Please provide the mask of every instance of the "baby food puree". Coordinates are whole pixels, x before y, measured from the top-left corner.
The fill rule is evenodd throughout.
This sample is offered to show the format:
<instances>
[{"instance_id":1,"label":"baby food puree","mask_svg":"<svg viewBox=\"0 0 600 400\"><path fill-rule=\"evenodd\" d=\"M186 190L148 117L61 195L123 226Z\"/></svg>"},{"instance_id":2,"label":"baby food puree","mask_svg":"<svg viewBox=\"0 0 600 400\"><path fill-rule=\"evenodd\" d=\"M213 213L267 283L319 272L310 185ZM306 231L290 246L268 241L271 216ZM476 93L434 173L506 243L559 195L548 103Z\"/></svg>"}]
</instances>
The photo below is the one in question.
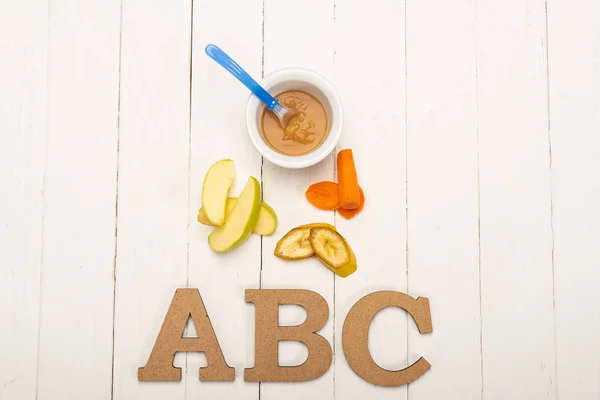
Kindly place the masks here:
<instances>
[{"instance_id":1,"label":"baby food puree","mask_svg":"<svg viewBox=\"0 0 600 400\"><path fill-rule=\"evenodd\" d=\"M303 91L297 90L289 90L275 96L281 105L298 111L300 113L291 119L287 127L283 129L277 117L265 108L262 115L261 126L261 133L266 142L271 148L280 153L294 156L306 154L314 150L323 142L328 130L328 119L326 111L320 102L313 96Z\"/></svg>"}]
</instances>

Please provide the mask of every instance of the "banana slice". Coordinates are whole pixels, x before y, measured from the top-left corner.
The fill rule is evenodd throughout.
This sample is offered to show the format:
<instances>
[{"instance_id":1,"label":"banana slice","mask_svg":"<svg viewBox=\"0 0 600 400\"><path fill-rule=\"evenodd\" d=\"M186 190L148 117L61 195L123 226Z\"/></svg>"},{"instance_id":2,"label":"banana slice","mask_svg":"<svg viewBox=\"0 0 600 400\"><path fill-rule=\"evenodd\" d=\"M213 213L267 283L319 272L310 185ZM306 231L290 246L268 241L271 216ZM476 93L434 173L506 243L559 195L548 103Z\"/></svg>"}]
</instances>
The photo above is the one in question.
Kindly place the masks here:
<instances>
[{"instance_id":1,"label":"banana slice","mask_svg":"<svg viewBox=\"0 0 600 400\"><path fill-rule=\"evenodd\" d=\"M344 278L357 271L357 262L356 257L352 249L347 242L338 232L327 227L316 227L311 229L309 237L309 241L317 257L325 267L340 277Z\"/></svg>"},{"instance_id":2,"label":"banana slice","mask_svg":"<svg viewBox=\"0 0 600 400\"><path fill-rule=\"evenodd\" d=\"M325 223L316 223L299 226L291 230L278 241L274 251L274 255L279 258L287 260L296 260L309 258L313 256L314 252L309 240L311 229L317 227L326 227L335 231L335 227Z\"/></svg>"},{"instance_id":3,"label":"banana slice","mask_svg":"<svg viewBox=\"0 0 600 400\"><path fill-rule=\"evenodd\" d=\"M348 264L351 260L351 252L349 247L344 238L338 233L330 228L322 227L319 227L310 229L309 242L314 252L321 261L333 269L338 269Z\"/></svg>"}]
</instances>

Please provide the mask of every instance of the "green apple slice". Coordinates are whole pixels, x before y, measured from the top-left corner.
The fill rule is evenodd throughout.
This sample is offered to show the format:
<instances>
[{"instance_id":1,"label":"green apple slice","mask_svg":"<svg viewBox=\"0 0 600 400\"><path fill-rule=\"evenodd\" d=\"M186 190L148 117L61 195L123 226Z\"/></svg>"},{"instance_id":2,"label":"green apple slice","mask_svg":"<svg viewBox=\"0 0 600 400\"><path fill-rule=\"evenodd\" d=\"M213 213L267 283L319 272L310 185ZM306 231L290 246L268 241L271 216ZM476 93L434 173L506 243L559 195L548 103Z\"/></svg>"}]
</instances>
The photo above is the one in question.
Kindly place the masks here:
<instances>
[{"instance_id":1,"label":"green apple slice","mask_svg":"<svg viewBox=\"0 0 600 400\"><path fill-rule=\"evenodd\" d=\"M224 225L226 218L226 206L229 192L234 181L236 173L233 161L229 159L225 159L217 162L210 167L205 177L202 192L202 205L206 217L209 222L216 226Z\"/></svg>"},{"instance_id":2,"label":"green apple slice","mask_svg":"<svg viewBox=\"0 0 600 400\"><path fill-rule=\"evenodd\" d=\"M277 217L275 212L272 207L267 204L263 202L261 205L258 220L254 229L254 233L265 236L269 236L276 230L277 224Z\"/></svg>"},{"instance_id":3,"label":"green apple slice","mask_svg":"<svg viewBox=\"0 0 600 400\"><path fill-rule=\"evenodd\" d=\"M271 206L264 202L261 204L258 219L255 227L253 233L260 235L267 236L271 235L275 230L277 226L277 217L275 212ZM236 205L239 198L229 198L226 207L226 220L228 219ZM214 226L207 218L203 208L201 208L198 213L197 220L201 223L210 226Z\"/></svg>"},{"instance_id":4,"label":"green apple slice","mask_svg":"<svg viewBox=\"0 0 600 400\"><path fill-rule=\"evenodd\" d=\"M250 177L240 195L234 209L224 225L216 227L210 234L208 239L209 245L214 252L226 252L232 250L242 244L252 232L258 219L261 201L260 198L260 184L254 177Z\"/></svg>"},{"instance_id":5,"label":"green apple slice","mask_svg":"<svg viewBox=\"0 0 600 400\"><path fill-rule=\"evenodd\" d=\"M226 206L225 219L227 220L231 214L237 203L238 198L229 198L228 197ZM215 226L208 219L204 210L204 207L201 207L198 213L197 219L201 224L211 226Z\"/></svg>"}]
</instances>

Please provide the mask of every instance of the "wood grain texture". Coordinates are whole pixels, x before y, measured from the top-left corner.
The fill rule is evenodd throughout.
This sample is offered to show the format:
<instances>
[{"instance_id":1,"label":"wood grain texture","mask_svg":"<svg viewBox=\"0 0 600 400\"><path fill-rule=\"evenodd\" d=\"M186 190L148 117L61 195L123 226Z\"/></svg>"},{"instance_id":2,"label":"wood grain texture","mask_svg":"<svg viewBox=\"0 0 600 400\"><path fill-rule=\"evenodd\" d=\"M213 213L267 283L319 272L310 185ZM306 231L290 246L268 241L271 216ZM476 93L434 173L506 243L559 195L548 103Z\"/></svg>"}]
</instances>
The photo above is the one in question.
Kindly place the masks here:
<instances>
[{"instance_id":1,"label":"wood grain texture","mask_svg":"<svg viewBox=\"0 0 600 400\"><path fill-rule=\"evenodd\" d=\"M245 288L259 288L261 237L253 233L242 246L227 254L218 254L209 249L207 237L213 229L197 223L197 212L201 205L201 195L204 176L211 164L225 157L234 160L237 175L230 193L237 197L251 175L260 180L261 158L253 149L245 127L245 106L250 93L239 81L205 54L206 44L214 43L233 58L254 77L260 78L262 65L262 0L213 2L215 1L194 1L194 14L192 84L191 148L189 232L190 236L189 286L199 288L228 364L236 369L236 381L227 383L198 382L198 367L206 364L205 355L188 354L188 375L186 398L258 399L258 383L248 384L243 381L244 368L251 365L254 359L254 307L245 303Z\"/></svg>"},{"instance_id":2,"label":"wood grain texture","mask_svg":"<svg viewBox=\"0 0 600 400\"><path fill-rule=\"evenodd\" d=\"M113 269L115 249L115 199L116 195L120 9L119 0L106 2L58 0L50 3L50 31L48 57L47 138L44 201L43 253L42 262L38 398L77 398L100 399L109 397L112 389Z\"/></svg>"},{"instance_id":3,"label":"wood grain texture","mask_svg":"<svg viewBox=\"0 0 600 400\"><path fill-rule=\"evenodd\" d=\"M48 3L39 4L35 1L21 1L16 3L0 4L0 60L0 116L0 213L0 351L2 362L0 366L0 399L34 399L36 394L39 310L39 295L43 202L43 177L45 153L45 137L48 23Z\"/></svg>"},{"instance_id":4,"label":"wood grain texture","mask_svg":"<svg viewBox=\"0 0 600 400\"><path fill-rule=\"evenodd\" d=\"M358 271L346 278L335 278L335 399L407 399L407 386L386 388L373 385L363 380L350 369L342 350L342 330L345 318L353 305L364 296L378 290L394 290L407 293L406 268L406 215L405 208L406 186L405 76L404 25L404 5L401 1L380 1L378 7L365 7L361 1L338 1L335 10L335 84L344 105L344 130L338 149L353 148L359 183L365 194L365 206L361 213L349 221L337 214L336 225L355 251L358 263ZM374 361L383 368L397 370L408 367L407 344L407 313L399 308L387 308L376 315L369 331L369 346ZM377 57L365 56L358 49L368 49L368 53ZM393 38L395 44L392 48L384 38ZM408 328L417 329L412 321Z\"/></svg>"},{"instance_id":5,"label":"wood grain texture","mask_svg":"<svg viewBox=\"0 0 600 400\"><path fill-rule=\"evenodd\" d=\"M600 180L597 175L600 170L600 48L600 4L596 1L579 1L567 3L551 0L548 4L549 103L551 118L553 225L555 234L554 253L556 310L557 399L600 399L600 313L597 308L600 282L600 264L597 253L600 236Z\"/></svg>"},{"instance_id":6,"label":"wood grain texture","mask_svg":"<svg viewBox=\"0 0 600 400\"><path fill-rule=\"evenodd\" d=\"M272 256L276 243L286 232L298 225L315 222L334 222L333 212L320 211L307 202L304 192L311 183L334 179L334 159L332 155L315 166L300 170L285 170L264 159L263 172L264 200L273 207L280 217L278 229L274 235L263 238L261 287L269 289L280 288L308 289L315 291L325 298L329 306L330 319L320 333L333 344L333 324L332 320L333 296L333 274L315 259L303 260L299 262L287 262ZM285 67L305 67L313 70L332 80L334 51L333 34L333 0L313 0L302 2L301 6L296 2L289 0L264 0L264 75ZM261 400L286 398L290 399L303 399L318 394L319 399L333 399L334 365L321 378L296 386L291 390L285 383L261 383ZM299 343L290 342L280 345L279 365L299 365L307 358L306 348ZM304 313L300 307L282 307L281 324L296 324L302 322ZM296 21L310 21L310 29L289 29Z\"/></svg>"},{"instance_id":7,"label":"wood grain texture","mask_svg":"<svg viewBox=\"0 0 600 400\"><path fill-rule=\"evenodd\" d=\"M491 2L482 0L380 0L371 6L357 0L193 0L21 1L0 0L0 360L0 400L67 399L376 399L422 400L442 397L463 400L596 400L600 395L599 263L595 254L600 238L600 139L600 4L595 0L511 0ZM367 205L353 220L312 207L304 197L309 184L336 178L333 154L314 168L287 171L262 160L248 139L244 118L248 90L203 53L208 42L219 45L256 78L283 67L308 67L326 76L340 94L346 117L338 150L352 147ZM330 315L322 333L334 348L334 362L323 377L300 384L243 382L243 371L254 364L254 306L244 301L244 291L261 287L311 289L326 298ZM146 363L176 288L198 287L227 362L237 370L235 382L199 382L197 369L207 362L200 353L176 354L174 365L182 368L182 382L137 382L137 369ZM262 179L264 200L276 210L280 223L273 237L254 236L230 254L216 254L207 247L210 228L196 222L204 175L210 165L221 158L233 158L238 174L232 193L237 195L250 175ZM369 348L377 364L399 370L423 356L432 366L422 378L398 388L375 387L358 377L347 364L342 348L342 327L348 311L363 295L386 288L429 298L434 333L421 335L405 311L391 307L377 314L369 330ZM273 256L274 245L291 227L317 221L335 223L358 257L358 272L344 279L335 276L315 259L287 263ZM306 347L288 342L279 345L281 365L300 364L306 357ZM306 313L299 307L282 306L279 320L284 326L302 322ZM190 324L184 335L196 334Z\"/></svg>"},{"instance_id":8,"label":"wood grain texture","mask_svg":"<svg viewBox=\"0 0 600 400\"><path fill-rule=\"evenodd\" d=\"M554 399L556 395L554 336L552 239L550 169L548 134L546 33L544 1L540 0L513 0L500 2L477 1L479 132L481 262L481 276L483 355L483 398L487 400L512 398L533 399Z\"/></svg>"},{"instance_id":9,"label":"wood grain texture","mask_svg":"<svg viewBox=\"0 0 600 400\"><path fill-rule=\"evenodd\" d=\"M179 384L159 383L142 383L137 381L137 369L145 364L151 351L176 288L187 286L188 252L189 196L190 59L191 33L191 1L143 0L124 0L122 7L122 34L119 168L118 185L118 235L116 267L116 300L113 399L143 398L148 399L185 398L185 374ZM174 365L183 368L185 364L185 353L180 353L175 356Z\"/></svg>"},{"instance_id":10,"label":"wood grain texture","mask_svg":"<svg viewBox=\"0 0 600 400\"><path fill-rule=\"evenodd\" d=\"M479 280L477 114L475 2L471 0L450 2L437 0L417 1L409 0L407 6L407 82L408 160L407 167L408 205L408 286L411 296L430 296L432 318L434 327L432 335L420 335L413 325L409 326L409 352L412 362L421 354L432 364L431 372L409 385L409 399L414 400L435 398L440 393L446 393L449 399L479 399L481 394L481 346Z\"/></svg>"}]
</instances>

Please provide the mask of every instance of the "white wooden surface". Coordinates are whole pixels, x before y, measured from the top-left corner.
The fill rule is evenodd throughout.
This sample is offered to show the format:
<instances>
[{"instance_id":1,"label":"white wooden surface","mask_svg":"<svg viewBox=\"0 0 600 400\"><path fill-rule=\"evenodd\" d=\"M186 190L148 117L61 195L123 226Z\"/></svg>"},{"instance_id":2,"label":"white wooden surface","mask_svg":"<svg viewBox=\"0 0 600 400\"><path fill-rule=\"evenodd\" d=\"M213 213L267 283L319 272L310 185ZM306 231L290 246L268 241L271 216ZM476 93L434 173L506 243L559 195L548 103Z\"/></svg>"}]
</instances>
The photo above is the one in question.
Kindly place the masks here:
<instances>
[{"instance_id":1,"label":"white wooden surface","mask_svg":"<svg viewBox=\"0 0 600 400\"><path fill-rule=\"evenodd\" d=\"M369 2L354 0L79 0L1 0L0 5L0 299L0 399L321 399L600 400L600 178L600 3L596 0L380 0ZM243 111L249 92L203 53L207 43L217 43L257 78L286 66L304 66L320 72L336 86L345 107L345 128L338 148L353 148L367 205L353 221L312 208L303 197L307 184L336 177L334 157L303 171L286 171L262 160L245 134ZM334 363L322 378L301 384L243 383L243 369L254 361L254 308L244 302L244 288L304 288L319 292L329 303L330 318L322 333L334 347ZM145 363L176 287L199 287L227 360L237 370L235 383L199 383L198 368L207 362L202 354L177 354L174 365L184 368L181 383L138 383L136 370ZM207 228L195 222L206 167L224 157L234 158L239 177L233 190L237 192L250 174L262 180L264 198L279 214L279 227L273 237L252 236L244 246L225 256L216 256L206 245ZM341 348L341 331L347 311L362 295L386 288L430 298L434 332L420 336L412 319L399 309L385 309L371 325L370 347L375 360L386 369L400 369L423 355L433 366L420 380L399 388L374 387L359 378L348 366ZM292 226L319 220L334 223L353 245L360 263L357 273L346 279L336 278L312 259L295 266L272 257L274 243ZM280 364L300 364L307 356L305 347L290 342L281 346ZM282 323L300 323L304 312L292 307L282 309Z\"/></svg>"}]
</instances>

